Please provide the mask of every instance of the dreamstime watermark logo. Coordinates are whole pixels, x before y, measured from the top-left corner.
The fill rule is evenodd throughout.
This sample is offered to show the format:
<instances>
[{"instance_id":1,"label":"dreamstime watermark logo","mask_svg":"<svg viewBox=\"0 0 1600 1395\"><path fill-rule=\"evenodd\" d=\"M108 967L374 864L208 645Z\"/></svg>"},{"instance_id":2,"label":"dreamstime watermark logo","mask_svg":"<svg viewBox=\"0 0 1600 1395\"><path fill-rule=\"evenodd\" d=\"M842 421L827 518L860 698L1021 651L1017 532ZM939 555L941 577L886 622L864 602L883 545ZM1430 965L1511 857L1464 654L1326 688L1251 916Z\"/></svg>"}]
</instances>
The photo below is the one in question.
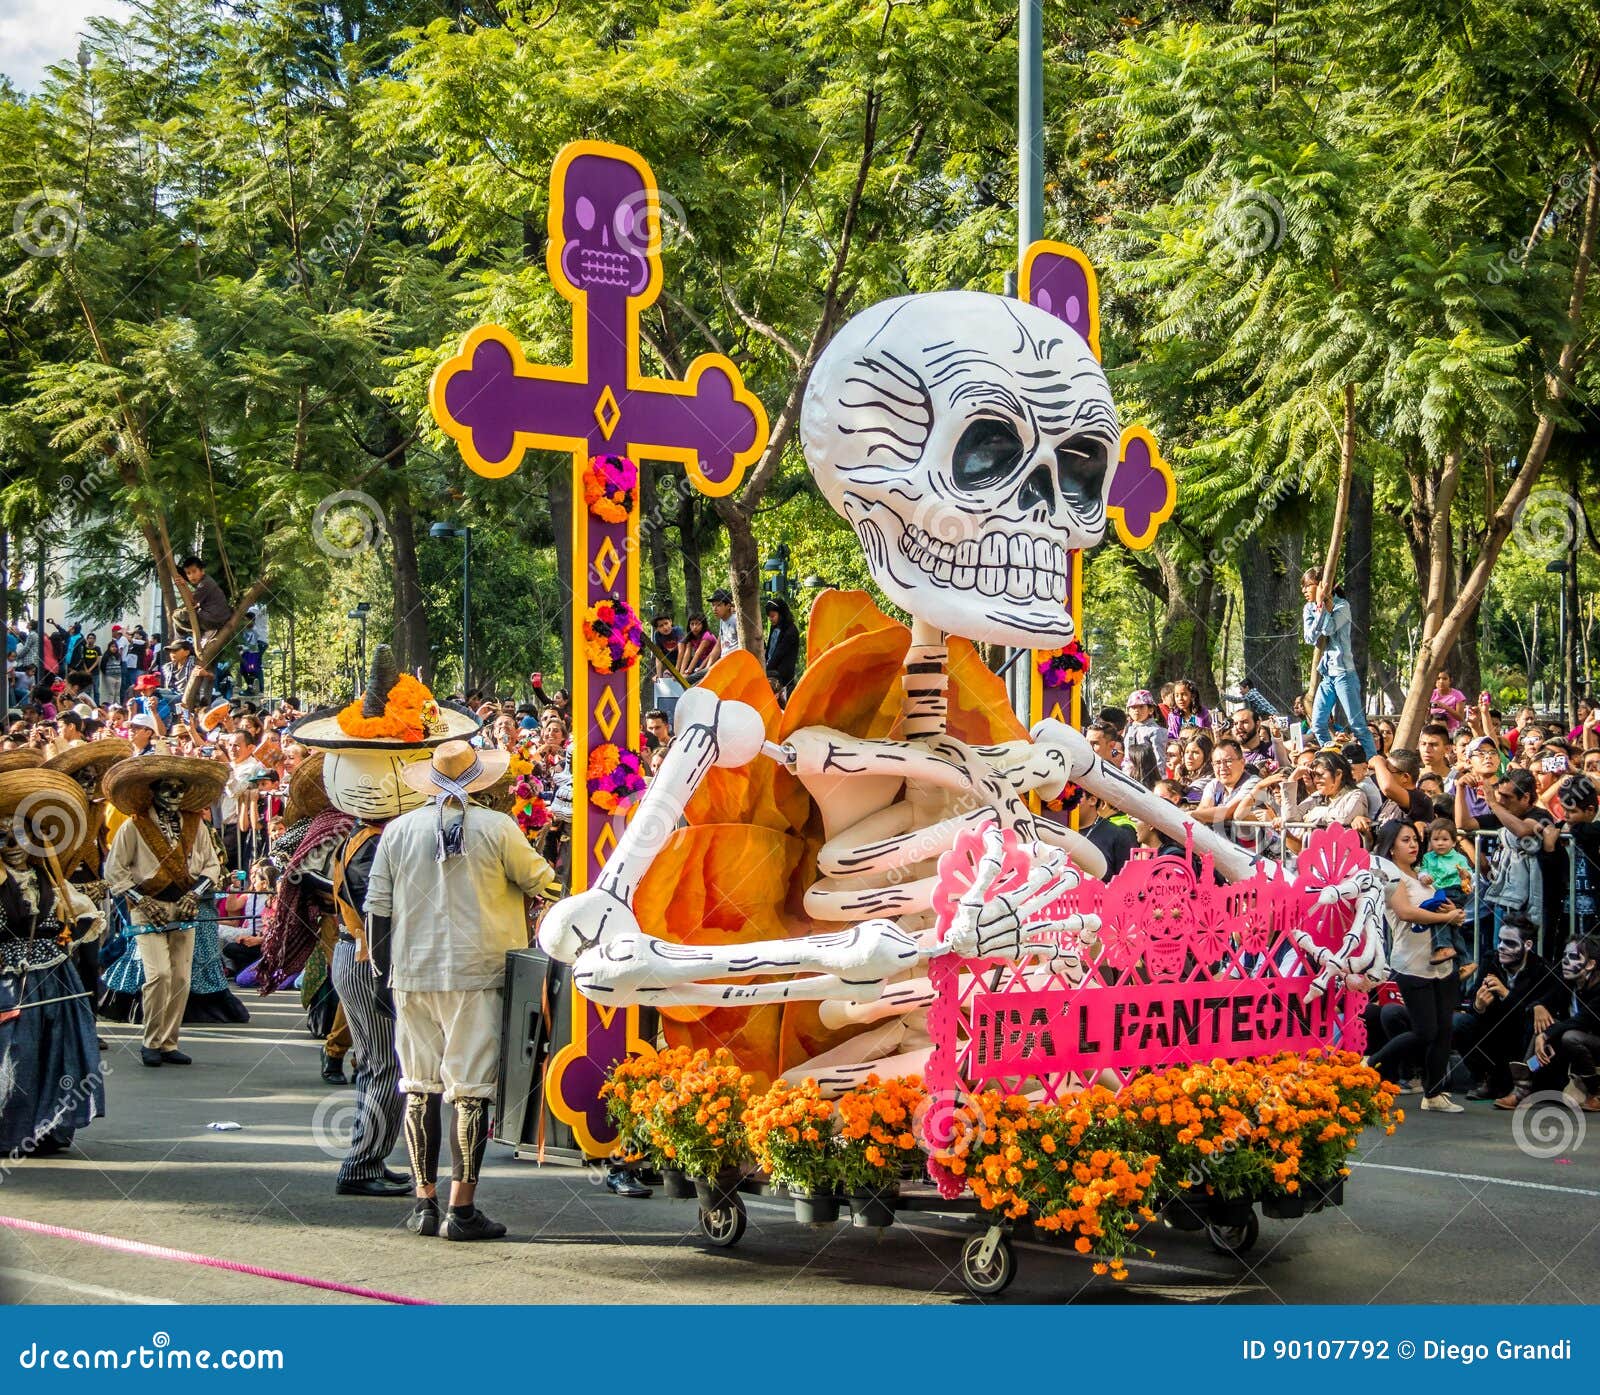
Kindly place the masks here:
<instances>
[{"instance_id":1,"label":"dreamstime watermark logo","mask_svg":"<svg viewBox=\"0 0 1600 1395\"><path fill-rule=\"evenodd\" d=\"M929 1092L913 1114L913 1132L926 1151L962 1155L982 1140L984 1122L981 1108L972 1094L960 1089L944 1089Z\"/></svg>"},{"instance_id":2,"label":"dreamstime watermark logo","mask_svg":"<svg viewBox=\"0 0 1600 1395\"><path fill-rule=\"evenodd\" d=\"M1266 191L1252 187L1236 185L1217 211L1214 222L1214 231L1218 241L1238 260L1249 259L1274 249L1282 242L1286 229L1285 213L1281 203Z\"/></svg>"},{"instance_id":3,"label":"dreamstime watermark logo","mask_svg":"<svg viewBox=\"0 0 1600 1395\"><path fill-rule=\"evenodd\" d=\"M1586 1134L1586 1117L1561 1091L1543 1091L1529 1096L1516 1107L1512 1120L1512 1137L1519 1151L1532 1158L1542 1160L1558 1157L1581 1148Z\"/></svg>"},{"instance_id":4,"label":"dreamstime watermark logo","mask_svg":"<svg viewBox=\"0 0 1600 1395\"><path fill-rule=\"evenodd\" d=\"M353 1138L360 1129L363 1119L376 1112L376 1107L356 1090L334 1092L323 1097L314 1110L311 1126L312 1141L321 1152L332 1159L343 1159L349 1151Z\"/></svg>"},{"instance_id":5,"label":"dreamstime watermark logo","mask_svg":"<svg viewBox=\"0 0 1600 1395\"><path fill-rule=\"evenodd\" d=\"M1569 493L1546 488L1531 493L1518 510L1513 524L1512 535L1521 550L1540 560L1552 560L1567 554L1584 529L1582 504Z\"/></svg>"},{"instance_id":6,"label":"dreamstime watermark logo","mask_svg":"<svg viewBox=\"0 0 1600 1395\"><path fill-rule=\"evenodd\" d=\"M12 229L16 241L29 256L53 258L64 256L75 248L81 237L85 221L82 203L76 195L60 191L46 191L33 195L19 203L14 214Z\"/></svg>"},{"instance_id":7,"label":"dreamstime watermark logo","mask_svg":"<svg viewBox=\"0 0 1600 1395\"><path fill-rule=\"evenodd\" d=\"M310 530L317 548L332 559L347 560L375 547L387 533L387 520L382 508L370 495L358 490L343 490L327 496L318 503L312 515Z\"/></svg>"},{"instance_id":8,"label":"dreamstime watermark logo","mask_svg":"<svg viewBox=\"0 0 1600 1395\"><path fill-rule=\"evenodd\" d=\"M12 819L11 834L15 841L32 857L43 859L52 855L63 857L83 844L88 834L88 823L83 802L72 800L54 789L44 789L28 794L19 802Z\"/></svg>"},{"instance_id":9,"label":"dreamstime watermark logo","mask_svg":"<svg viewBox=\"0 0 1600 1395\"><path fill-rule=\"evenodd\" d=\"M670 194L640 189L620 201L613 222L619 245L638 256L657 256L665 249L691 238L688 221L681 203Z\"/></svg>"}]
</instances>

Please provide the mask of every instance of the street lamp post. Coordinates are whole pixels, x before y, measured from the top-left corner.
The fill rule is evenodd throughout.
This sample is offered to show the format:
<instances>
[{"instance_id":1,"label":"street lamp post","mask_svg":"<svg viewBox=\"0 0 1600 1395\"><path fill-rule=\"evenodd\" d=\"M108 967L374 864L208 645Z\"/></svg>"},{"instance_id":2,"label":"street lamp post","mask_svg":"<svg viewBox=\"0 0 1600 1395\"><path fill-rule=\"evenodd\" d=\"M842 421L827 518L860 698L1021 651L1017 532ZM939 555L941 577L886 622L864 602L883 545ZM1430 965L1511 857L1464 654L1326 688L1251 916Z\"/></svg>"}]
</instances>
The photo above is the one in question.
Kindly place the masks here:
<instances>
[{"instance_id":1,"label":"street lamp post","mask_svg":"<svg viewBox=\"0 0 1600 1395\"><path fill-rule=\"evenodd\" d=\"M1567 583L1568 560L1561 558L1547 563L1546 572L1558 576L1558 637L1559 688L1562 714L1567 717L1572 711L1572 699L1571 682L1574 675L1568 661L1568 642Z\"/></svg>"},{"instance_id":2,"label":"street lamp post","mask_svg":"<svg viewBox=\"0 0 1600 1395\"><path fill-rule=\"evenodd\" d=\"M455 525L439 522L430 526L429 535L434 538L447 538L460 537L463 542L462 569L462 692L464 699L470 690L470 569L471 531L470 525Z\"/></svg>"},{"instance_id":3,"label":"street lamp post","mask_svg":"<svg viewBox=\"0 0 1600 1395\"><path fill-rule=\"evenodd\" d=\"M347 618L358 621L360 625L360 636L359 641L355 690L361 692L367 671L367 627L371 603L363 601L357 603L348 614Z\"/></svg>"}]
</instances>

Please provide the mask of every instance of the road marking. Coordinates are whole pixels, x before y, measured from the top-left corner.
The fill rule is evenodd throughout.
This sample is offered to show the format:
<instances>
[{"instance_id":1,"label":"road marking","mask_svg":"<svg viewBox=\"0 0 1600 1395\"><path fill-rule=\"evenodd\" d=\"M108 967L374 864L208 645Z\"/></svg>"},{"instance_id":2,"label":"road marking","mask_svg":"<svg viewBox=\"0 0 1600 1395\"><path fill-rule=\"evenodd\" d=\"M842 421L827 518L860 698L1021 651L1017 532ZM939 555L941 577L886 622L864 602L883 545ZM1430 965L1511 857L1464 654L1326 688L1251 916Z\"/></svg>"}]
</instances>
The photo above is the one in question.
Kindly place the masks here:
<instances>
[{"instance_id":1,"label":"road marking","mask_svg":"<svg viewBox=\"0 0 1600 1395\"><path fill-rule=\"evenodd\" d=\"M33 1271L0 1266L0 1278L22 1283L57 1287L86 1297L134 1305L150 1305L177 1306L175 1300L151 1296L118 1289L83 1283Z\"/></svg>"},{"instance_id":2,"label":"road marking","mask_svg":"<svg viewBox=\"0 0 1600 1395\"><path fill-rule=\"evenodd\" d=\"M1353 1162L1349 1166L1459 1181L1487 1183L1517 1188L1591 1197L1600 1197L1600 1190L1596 1190L1517 1180L1478 1174L1468 1174L1397 1165L1366 1162Z\"/></svg>"}]
</instances>

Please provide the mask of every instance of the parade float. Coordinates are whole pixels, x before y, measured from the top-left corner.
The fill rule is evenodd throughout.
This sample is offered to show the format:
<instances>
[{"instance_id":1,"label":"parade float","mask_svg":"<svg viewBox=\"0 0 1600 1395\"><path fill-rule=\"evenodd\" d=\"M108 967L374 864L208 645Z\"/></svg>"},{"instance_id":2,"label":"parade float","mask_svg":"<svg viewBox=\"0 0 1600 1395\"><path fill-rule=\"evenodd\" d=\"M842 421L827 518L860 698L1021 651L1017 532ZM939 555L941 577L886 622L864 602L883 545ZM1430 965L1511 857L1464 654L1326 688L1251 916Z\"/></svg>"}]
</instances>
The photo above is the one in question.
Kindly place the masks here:
<instances>
[{"instance_id":1,"label":"parade float","mask_svg":"<svg viewBox=\"0 0 1600 1395\"><path fill-rule=\"evenodd\" d=\"M641 372L637 317L660 291L659 195L647 164L631 150L584 141L561 153L551 179L548 270L573 309L573 363L532 366L504 328L480 326L434 377L433 413L475 471L499 478L531 447L568 452L574 477L573 632L586 637L574 680L574 768L588 783L574 803L572 893L543 917L538 944L570 973L570 1025L544 1073L544 1102L590 1156L631 1151L662 1172L667 1189L696 1187L706 1240L732 1245L745 1228L743 1192L786 1189L806 1220L882 1224L902 1209L966 1212L985 1221L963 1254L962 1278L975 1293L998 1293L1015 1273L1012 1227L1064 1238L1120 1275L1128 1249L1156 1216L1240 1254L1256 1239L1256 1205L1287 1217L1340 1200L1344 1154L1362 1127L1390 1119L1393 1096L1360 1061L1366 992L1383 977L1382 876L1353 834L1334 827L1312 836L1293 871L1260 861L1099 759L1078 730L1082 556L1113 528L1128 547L1148 547L1175 506L1174 480L1147 430L1121 426L1098 356L1098 291L1093 268L1076 248L1041 242L1023 260L1017 299L963 290L902 297L866 308L845 325L811 371L799 433L817 489L856 532L874 582L910 625L886 615L865 592L824 591L810 611L805 671L781 711L754 654L730 653L676 707L676 736L647 787L638 773L638 459L677 461L705 493L729 493L766 443L765 415L729 360L707 354L677 383ZM1156 828L1188 855L1137 859L1107 882L1101 854L1070 826L1079 789ZM978 643L1034 650L1031 725L1022 723Z\"/></svg>"}]
</instances>

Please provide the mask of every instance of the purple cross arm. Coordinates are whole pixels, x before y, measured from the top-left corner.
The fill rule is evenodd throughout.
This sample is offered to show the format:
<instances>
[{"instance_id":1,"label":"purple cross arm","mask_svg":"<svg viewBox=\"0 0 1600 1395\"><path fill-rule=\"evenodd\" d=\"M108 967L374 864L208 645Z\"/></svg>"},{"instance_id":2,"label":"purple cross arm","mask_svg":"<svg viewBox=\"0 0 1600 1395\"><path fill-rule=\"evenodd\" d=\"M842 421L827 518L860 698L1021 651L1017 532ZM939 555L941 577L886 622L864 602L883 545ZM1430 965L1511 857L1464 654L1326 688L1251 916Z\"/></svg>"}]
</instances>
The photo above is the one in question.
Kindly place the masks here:
<instances>
[{"instance_id":1,"label":"purple cross arm","mask_svg":"<svg viewBox=\"0 0 1600 1395\"><path fill-rule=\"evenodd\" d=\"M1110 509L1120 511L1120 530L1125 541L1142 540L1136 545L1147 546L1159 524L1170 516L1175 496L1175 486L1171 473L1160 460L1147 434L1139 430L1131 430L1124 437L1122 456L1113 477L1107 503Z\"/></svg>"},{"instance_id":2,"label":"purple cross arm","mask_svg":"<svg viewBox=\"0 0 1600 1395\"><path fill-rule=\"evenodd\" d=\"M593 412L597 388L586 383L562 381L537 374L499 337L480 339L464 359L453 359L443 368L442 424L465 428L466 438L462 443L490 466L514 468L519 452L516 439L519 432L584 440L599 432Z\"/></svg>"},{"instance_id":3,"label":"purple cross arm","mask_svg":"<svg viewBox=\"0 0 1600 1395\"><path fill-rule=\"evenodd\" d=\"M710 355L692 365L685 385L688 392L667 390L667 385L650 380L627 391L620 399L622 407L621 438L642 455L650 456L652 446L677 459L693 451L705 481L715 489L733 479L739 455L747 456L765 434L765 422L756 399L730 376L724 361Z\"/></svg>"}]
</instances>

